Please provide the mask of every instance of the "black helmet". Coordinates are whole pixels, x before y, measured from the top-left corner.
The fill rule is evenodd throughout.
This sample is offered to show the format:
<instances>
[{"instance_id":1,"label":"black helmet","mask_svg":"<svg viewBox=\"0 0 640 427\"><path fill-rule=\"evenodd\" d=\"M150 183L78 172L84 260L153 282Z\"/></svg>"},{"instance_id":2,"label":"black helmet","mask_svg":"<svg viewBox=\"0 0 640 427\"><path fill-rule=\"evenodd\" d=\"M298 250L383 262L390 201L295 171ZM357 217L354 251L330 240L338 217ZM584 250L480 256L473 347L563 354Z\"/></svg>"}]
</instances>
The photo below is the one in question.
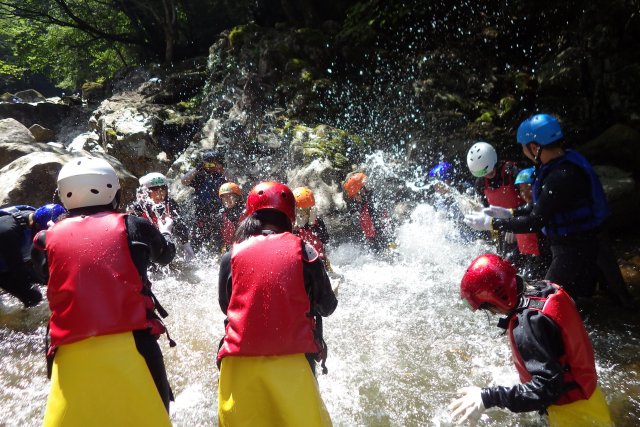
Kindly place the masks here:
<instances>
[{"instance_id":1,"label":"black helmet","mask_svg":"<svg viewBox=\"0 0 640 427\"><path fill-rule=\"evenodd\" d=\"M223 153L216 149L209 149L211 150L206 150L201 153L201 157L203 162L215 162L224 165L225 161L225 157Z\"/></svg>"}]
</instances>

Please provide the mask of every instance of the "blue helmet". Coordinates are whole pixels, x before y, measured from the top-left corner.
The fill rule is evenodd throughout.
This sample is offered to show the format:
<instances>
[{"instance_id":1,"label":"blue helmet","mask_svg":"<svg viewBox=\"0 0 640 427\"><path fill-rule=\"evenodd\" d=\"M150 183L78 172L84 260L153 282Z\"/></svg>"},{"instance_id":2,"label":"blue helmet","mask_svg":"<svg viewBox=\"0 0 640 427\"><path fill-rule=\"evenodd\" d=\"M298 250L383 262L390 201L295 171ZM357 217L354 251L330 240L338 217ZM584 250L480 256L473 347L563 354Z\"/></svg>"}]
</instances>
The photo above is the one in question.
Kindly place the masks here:
<instances>
[{"instance_id":1,"label":"blue helmet","mask_svg":"<svg viewBox=\"0 0 640 427\"><path fill-rule=\"evenodd\" d=\"M453 171L453 167L450 163L446 162L440 162L429 171L428 177L437 179L443 181L450 179Z\"/></svg>"},{"instance_id":2,"label":"blue helmet","mask_svg":"<svg viewBox=\"0 0 640 427\"><path fill-rule=\"evenodd\" d=\"M535 169L536 168L532 167L530 168L524 169L520 171L516 177L515 182L515 184L533 184L534 180L534 173Z\"/></svg>"},{"instance_id":3,"label":"blue helmet","mask_svg":"<svg viewBox=\"0 0 640 427\"><path fill-rule=\"evenodd\" d=\"M521 122L517 132L517 142L520 144L527 144L531 142L535 142L541 146L545 146L563 138L562 130L559 123L555 117L547 114L537 114Z\"/></svg>"},{"instance_id":4,"label":"blue helmet","mask_svg":"<svg viewBox=\"0 0 640 427\"><path fill-rule=\"evenodd\" d=\"M59 216L67 212L65 208L58 204L48 204L43 206L42 206L35 211L33 218L34 222L38 225L41 230L47 230L49 221L55 222Z\"/></svg>"}]
</instances>

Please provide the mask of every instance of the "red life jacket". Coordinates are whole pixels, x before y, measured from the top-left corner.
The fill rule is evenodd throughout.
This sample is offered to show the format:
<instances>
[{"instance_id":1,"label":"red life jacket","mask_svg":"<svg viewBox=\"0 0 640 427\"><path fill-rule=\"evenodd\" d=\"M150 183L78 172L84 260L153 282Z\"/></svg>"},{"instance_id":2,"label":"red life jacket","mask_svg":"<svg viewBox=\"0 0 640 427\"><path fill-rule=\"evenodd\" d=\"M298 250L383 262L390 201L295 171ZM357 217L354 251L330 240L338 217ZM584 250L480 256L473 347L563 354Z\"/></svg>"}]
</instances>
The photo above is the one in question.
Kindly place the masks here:
<instances>
[{"instance_id":1,"label":"red life jacket","mask_svg":"<svg viewBox=\"0 0 640 427\"><path fill-rule=\"evenodd\" d=\"M551 319L560 330L563 342L564 352L559 361L566 369L563 375L564 384L569 386L568 390L561 395L555 405L562 405L590 398L597 385L597 374L595 368L594 352L584 325L572 299L562 288L555 285L557 291L547 298L535 297L529 297L528 309L540 311ZM531 382L532 376L526 369L523 359L516 347L513 332L517 316L513 315L510 320L508 330L509 337L514 362L522 383ZM576 387L571 387L572 383Z\"/></svg>"},{"instance_id":2,"label":"red life jacket","mask_svg":"<svg viewBox=\"0 0 640 427\"><path fill-rule=\"evenodd\" d=\"M61 221L46 232L45 245L49 270L49 277L47 293L51 314L50 323L51 349L91 337L149 328L151 324L147 317L147 309L153 309L153 301L141 293L143 288L142 280L132 260L128 244L124 215L110 212L103 212L91 215L71 217Z\"/></svg>"},{"instance_id":3,"label":"red life jacket","mask_svg":"<svg viewBox=\"0 0 640 427\"><path fill-rule=\"evenodd\" d=\"M525 255L540 256L540 252L539 243L538 237L536 233L527 233L525 234L515 234L518 246L518 249L521 254Z\"/></svg>"},{"instance_id":4,"label":"red life jacket","mask_svg":"<svg viewBox=\"0 0 640 427\"><path fill-rule=\"evenodd\" d=\"M375 238L378 233L377 232L373 220L372 216L370 212L368 203L364 203L360 211L360 221L361 227L366 238L371 239Z\"/></svg>"},{"instance_id":5,"label":"red life jacket","mask_svg":"<svg viewBox=\"0 0 640 427\"><path fill-rule=\"evenodd\" d=\"M320 257L324 259L324 243L320 239L314 230L314 226L308 224L303 227L297 227L295 232L302 240L312 246L318 253Z\"/></svg>"},{"instance_id":6,"label":"red life jacket","mask_svg":"<svg viewBox=\"0 0 640 427\"><path fill-rule=\"evenodd\" d=\"M507 168L512 166L513 162L504 162L499 171L501 179L501 185L496 188L491 188L489 178L484 178L484 194L490 205L511 209L518 207L526 203L521 197L518 189L515 184L515 178L511 172L507 172ZM515 234L520 254L531 255L539 256L538 238L535 233L527 233L525 234Z\"/></svg>"},{"instance_id":7,"label":"red life jacket","mask_svg":"<svg viewBox=\"0 0 640 427\"><path fill-rule=\"evenodd\" d=\"M507 167L510 167L514 164L510 162L504 162L499 171L496 172L500 174L501 185L496 188L491 188L490 182L490 178L484 178L484 194L490 205L498 206L509 209L517 207L525 203L521 197L518 189L514 183L515 179L512 173L507 171Z\"/></svg>"},{"instance_id":8,"label":"red life jacket","mask_svg":"<svg viewBox=\"0 0 640 427\"><path fill-rule=\"evenodd\" d=\"M227 311L227 324L223 343L218 353L218 361L226 356L264 356L319 352L313 333L313 318L309 316L310 308L310 301L305 289L303 273L302 240L289 232L277 234L254 236L240 243L234 244L231 257L232 293Z\"/></svg>"},{"instance_id":9,"label":"red life jacket","mask_svg":"<svg viewBox=\"0 0 640 427\"><path fill-rule=\"evenodd\" d=\"M236 223L229 219L226 211L223 211L222 220L222 226L221 231L223 243L226 246L230 247L233 243L233 238L235 233L236 227Z\"/></svg>"}]
</instances>

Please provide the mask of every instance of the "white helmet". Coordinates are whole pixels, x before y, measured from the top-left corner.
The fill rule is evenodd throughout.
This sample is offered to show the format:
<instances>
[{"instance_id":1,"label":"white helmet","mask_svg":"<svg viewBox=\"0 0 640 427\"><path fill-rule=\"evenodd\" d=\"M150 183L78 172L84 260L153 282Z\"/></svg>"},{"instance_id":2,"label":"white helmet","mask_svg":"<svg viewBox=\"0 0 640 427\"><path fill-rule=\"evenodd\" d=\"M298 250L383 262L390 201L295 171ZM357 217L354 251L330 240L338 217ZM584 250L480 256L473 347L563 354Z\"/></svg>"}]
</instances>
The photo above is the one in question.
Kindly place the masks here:
<instances>
[{"instance_id":1,"label":"white helmet","mask_svg":"<svg viewBox=\"0 0 640 427\"><path fill-rule=\"evenodd\" d=\"M59 195L64 206L68 209L72 209L84 207L106 205L113 202L120 187L119 180L113 167L105 160L93 157L80 157L72 160L62 167L57 180Z\"/></svg>"},{"instance_id":2,"label":"white helmet","mask_svg":"<svg viewBox=\"0 0 640 427\"><path fill-rule=\"evenodd\" d=\"M165 175L158 172L151 172L139 178L140 185L149 188L155 187L168 186L168 181Z\"/></svg>"},{"instance_id":3,"label":"white helmet","mask_svg":"<svg viewBox=\"0 0 640 427\"><path fill-rule=\"evenodd\" d=\"M489 144L485 142L476 142L469 150L467 156L467 164L472 174L477 177L483 177L493 170L497 162L497 154L494 148Z\"/></svg>"}]
</instances>

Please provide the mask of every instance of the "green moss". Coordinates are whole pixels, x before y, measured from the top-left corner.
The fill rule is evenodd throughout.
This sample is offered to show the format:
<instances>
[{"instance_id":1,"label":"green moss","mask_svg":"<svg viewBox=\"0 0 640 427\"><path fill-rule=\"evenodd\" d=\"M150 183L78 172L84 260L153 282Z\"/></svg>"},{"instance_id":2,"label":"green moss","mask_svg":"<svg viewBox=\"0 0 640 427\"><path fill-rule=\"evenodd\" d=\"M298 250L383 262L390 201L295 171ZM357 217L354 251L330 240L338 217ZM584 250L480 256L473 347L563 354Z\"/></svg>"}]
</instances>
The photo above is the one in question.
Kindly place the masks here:
<instances>
[{"instance_id":1,"label":"green moss","mask_svg":"<svg viewBox=\"0 0 640 427\"><path fill-rule=\"evenodd\" d=\"M350 164L358 161L352 157L362 154L363 148L367 147L364 139L357 135L352 134L344 130L325 125L319 125L313 128L292 120L285 119L275 131L275 132L282 140L294 146L299 147L302 151L304 164L308 164L315 159L322 158L329 159L336 168L348 168Z\"/></svg>"},{"instance_id":2,"label":"green moss","mask_svg":"<svg viewBox=\"0 0 640 427\"><path fill-rule=\"evenodd\" d=\"M495 111L484 111L480 116L475 119L476 124L477 123L491 123L495 119L496 113Z\"/></svg>"},{"instance_id":3,"label":"green moss","mask_svg":"<svg viewBox=\"0 0 640 427\"><path fill-rule=\"evenodd\" d=\"M231 29L229 33L228 38L230 45L234 48L238 48L242 47L243 42L246 37L246 33L247 27L246 25L238 25Z\"/></svg>"},{"instance_id":4,"label":"green moss","mask_svg":"<svg viewBox=\"0 0 640 427\"><path fill-rule=\"evenodd\" d=\"M499 116L501 117L506 114L512 111L515 106L517 105L517 101L514 97L510 96L506 96L506 97L501 98L499 102Z\"/></svg>"},{"instance_id":5,"label":"green moss","mask_svg":"<svg viewBox=\"0 0 640 427\"><path fill-rule=\"evenodd\" d=\"M106 136L110 139L116 139L117 137L117 133L114 129L110 128L107 128L105 131Z\"/></svg>"}]
</instances>

